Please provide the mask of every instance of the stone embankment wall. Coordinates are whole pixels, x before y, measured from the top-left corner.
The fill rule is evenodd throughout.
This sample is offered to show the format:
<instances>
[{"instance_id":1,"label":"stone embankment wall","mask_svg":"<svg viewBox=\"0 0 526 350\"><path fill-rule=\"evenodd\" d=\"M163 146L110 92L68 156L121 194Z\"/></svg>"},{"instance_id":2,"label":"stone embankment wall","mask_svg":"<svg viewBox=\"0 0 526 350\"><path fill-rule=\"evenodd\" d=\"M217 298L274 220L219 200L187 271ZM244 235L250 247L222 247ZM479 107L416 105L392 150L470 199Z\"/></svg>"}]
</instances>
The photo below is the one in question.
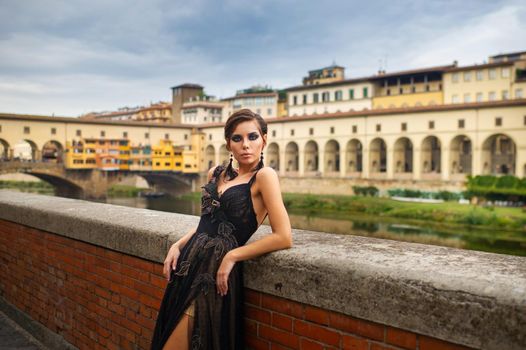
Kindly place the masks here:
<instances>
[{"instance_id":1,"label":"stone embankment wall","mask_svg":"<svg viewBox=\"0 0 526 350\"><path fill-rule=\"evenodd\" d=\"M526 349L526 258L368 238L294 230L294 248L277 252L244 263L246 295L246 336L249 347L255 349L411 349L420 350L443 349ZM166 282L162 275L162 262L169 245L198 224L198 217L0 190L0 309L19 322L52 348L109 349L147 349ZM253 239L270 233L270 227L262 226Z\"/></svg>"}]
</instances>

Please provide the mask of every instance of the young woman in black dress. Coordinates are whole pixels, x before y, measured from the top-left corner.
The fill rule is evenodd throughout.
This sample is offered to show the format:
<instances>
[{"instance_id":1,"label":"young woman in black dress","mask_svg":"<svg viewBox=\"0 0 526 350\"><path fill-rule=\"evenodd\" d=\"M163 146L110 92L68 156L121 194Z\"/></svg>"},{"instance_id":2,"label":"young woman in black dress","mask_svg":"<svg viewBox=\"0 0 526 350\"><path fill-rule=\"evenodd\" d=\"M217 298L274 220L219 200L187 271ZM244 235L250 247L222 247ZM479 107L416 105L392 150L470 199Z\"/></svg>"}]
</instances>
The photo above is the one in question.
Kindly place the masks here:
<instances>
[{"instance_id":1,"label":"young woman in black dress","mask_svg":"<svg viewBox=\"0 0 526 350\"><path fill-rule=\"evenodd\" d=\"M244 349L243 292L242 262L269 252L292 247L292 241L290 221L282 200L278 176L273 169L263 165L263 151L267 141L267 124L262 117L244 108L228 117L224 130L227 149L231 152L230 164L226 168L220 165L208 170L208 184L203 186L201 202L201 219L197 228L193 229L171 246L164 262L164 273L169 281L161 305L151 345L151 350L222 349ZM272 229L271 233L254 242L245 244L267 215ZM238 170L233 167L232 158L236 159L239 165Z\"/></svg>"}]
</instances>

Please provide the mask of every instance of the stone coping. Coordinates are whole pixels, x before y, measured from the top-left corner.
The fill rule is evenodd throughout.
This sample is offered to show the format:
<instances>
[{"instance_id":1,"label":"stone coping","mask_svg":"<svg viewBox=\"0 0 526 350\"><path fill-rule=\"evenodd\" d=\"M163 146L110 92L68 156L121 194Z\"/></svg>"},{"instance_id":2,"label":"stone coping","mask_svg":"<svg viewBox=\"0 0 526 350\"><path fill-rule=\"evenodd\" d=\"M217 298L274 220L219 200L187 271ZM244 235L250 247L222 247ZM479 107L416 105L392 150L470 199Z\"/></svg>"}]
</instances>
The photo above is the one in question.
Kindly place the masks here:
<instances>
[{"instance_id":1,"label":"stone coping","mask_svg":"<svg viewBox=\"0 0 526 350\"><path fill-rule=\"evenodd\" d=\"M526 258L350 235L329 234L303 230L293 230L294 245L292 249L272 253L244 263L246 287L333 311L473 347L487 349L526 349ZM164 259L168 246L198 224L199 218L194 216L125 207L64 198L0 190L0 218L161 263ZM262 225L251 240L271 232L271 227Z\"/></svg>"}]
</instances>

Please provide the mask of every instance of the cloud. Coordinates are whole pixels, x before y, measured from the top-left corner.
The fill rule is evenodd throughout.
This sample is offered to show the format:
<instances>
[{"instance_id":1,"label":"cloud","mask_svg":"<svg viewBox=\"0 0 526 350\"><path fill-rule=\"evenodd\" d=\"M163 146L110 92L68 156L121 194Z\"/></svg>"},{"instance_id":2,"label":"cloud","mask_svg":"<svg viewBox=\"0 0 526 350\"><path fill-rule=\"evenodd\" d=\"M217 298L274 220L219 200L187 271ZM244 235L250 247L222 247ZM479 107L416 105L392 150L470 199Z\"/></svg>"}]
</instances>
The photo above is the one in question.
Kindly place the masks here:
<instances>
[{"instance_id":1,"label":"cloud","mask_svg":"<svg viewBox=\"0 0 526 350\"><path fill-rule=\"evenodd\" d=\"M519 51L524 49L520 34L525 32L525 24L519 20L525 17L526 5L516 0L486 1L477 0L391 1L336 1L312 2L297 0L229 0L220 2L209 0L102 1L29 1L4 2L0 18L0 103L3 112L76 115L93 110L116 109L125 105L134 106L171 98L169 87L187 82L198 83L205 86L206 92L221 97L232 96L237 90L256 84L266 84L279 88L297 85L309 70L336 63L347 67L347 77L370 76L383 64L389 71L449 63L456 59L469 64L501 51Z\"/></svg>"}]
</instances>

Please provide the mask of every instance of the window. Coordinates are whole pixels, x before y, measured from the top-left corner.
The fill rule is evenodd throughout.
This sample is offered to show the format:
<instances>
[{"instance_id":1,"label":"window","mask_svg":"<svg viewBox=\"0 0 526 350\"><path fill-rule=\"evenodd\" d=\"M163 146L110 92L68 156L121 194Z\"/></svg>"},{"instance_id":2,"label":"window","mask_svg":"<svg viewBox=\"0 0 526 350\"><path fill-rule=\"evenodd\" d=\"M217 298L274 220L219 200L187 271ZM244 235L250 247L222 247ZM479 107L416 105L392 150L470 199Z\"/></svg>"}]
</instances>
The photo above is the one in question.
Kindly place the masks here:
<instances>
[{"instance_id":1,"label":"window","mask_svg":"<svg viewBox=\"0 0 526 350\"><path fill-rule=\"evenodd\" d=\"M170 138L168 133L166 133L165 136L165 140L168 140Z\"/></svg>"},{"instance_id":2,"label":"window","mask_svg":"<svg viewBox=\"0 0 526 350\"><path fill-rule=\"evenodd\" d=\"M294 129L291 129L290 132L290 136L294 136Z\"/></svg>"},{"instance_id":3,"label":"window","mask_svg":"<svg viewBox=\"0 0 526 350\"><path fill-rule=\"evenodd\" d=\"M184 134L184 140L188 140L188 134Z\"/></svg>"},{"instance_id":4,"label":"window","mask_svg":"<svg viewBox=\"0 0 526 350\"><path fill-rule=\"evenodd\" d=\"M2 126L0 124L0 132L2 132Z\"/></svg>"},{"instance_id":5,"label":"window","mask_svg":"<svg viewBox=\"0 0 526 350\"><path fill-rule=\"evenodd\" d=\"M354 89L350 89L349 92L349 99L352 100L354 99Z\"/></svg>"},{"instance_id":6,"label":"window","mask_svg":"<svg viewBox=\"0 0 526 350\"><path fill-rule=\"evenodd\" d=\"M526 114L523 119L524 119L523 122L524 125L526 125ZM0 130L1 132L1 128Z\"/></svg>"},{"instance_id":7,"label":"window","mask_svg":"<svg viewBox=\"0 0 526 350\"><path fill-rule=\"evenodd\" d=\"M488 100L491 101L495 101L496 99L496 93L492 91L493 92L489 92L488 95Z\"/></svg>"},{"instance_id":8,"label":"window","mask_svg":"<svg viewBox=\"0 0 526 350\"><path fill-rule=\"evenodd\" d=\"M503 90L502 93L502 100L508 100L509 98L509 91L507 90Z\"/></svg>"},{"instance_id":9,"label":"window","mask_svg":"<svg viewBox=\"0 0 526 350\"><path fill-rule=\"evenodd\" d=\"M149 137L149 133L145 133L145 136L144 134L145 139L148 139Z\"/></svg>"},{"instance_id":10,"label":"window","mask_svg":"<svg viewBox=\"0 0 526 350\"><path fill-rule=\"evenodd\" d=\"M271 116L273 113L272 108L268 108L267 111L267 115Z\"/></svg>"},{"instance_id":11,"label":"window","mask_svg":"<svg viewBox=\"0 0 526 350\"><path fill-rule=\"evenodd\" d=\"M401 123L401 131L407 131L407 123L403 122L405 123Z\"/></svg>"},{"instance_id":12,"label":"window","mask_svg":"<svg viewBox=\"0 0 526 350\"><path fill-rule=\"evenodd\" d=\"M212 134L209 134L209 140L212 140Z\"/></svg>"},{"instance_id":13,"label":"window","mask_svg":"<svg viewBox=\"0 0 526 350\"><path fill-rule=\"evenodd\" d=\"M313 135L313 128L309 128L309 135Z\"/></svg>"},{"instance_id":14,"label":"window","mask_svg":"<svg viewBox=\"0 0 526 350\"><path fill-rule=\"evenodd\" d=\"M272 133L272 137L276 137L276 130L273 130Z\"/></svg>"},{"instance_id":15,"label":"window","mask_svg":"<svg viewBox=\"0 0 526 350\"><path fill-rule=\"evenodd\" d=\"M518 99L524 98L523 91L523 89L521 88L515 90L515 98Z\"/></svg>"},{"instance_id":16,"label":"window","mask_svg":"<svg viewBox=\"0 0 526 350\"><path fill-rule=\"evenodd\" d=\"M335 92L335 100L337 101L341 101L342 99L342 92L343 91L339 90Z\"/></svg>"},{"instance_id":17,"label":"window","mask_svg":"<svg viewBox=\"0 0 526 350\"><path fill-rule=\"evenodd\" d=\"M322 95L322 102L326 102L330 101L330 93L328 92L323 92Z\"/></svg>"},{"instance_id":18,"label":"window","mask_svg":"<svg viewBox=\"0 0 526 350\"><path fill-rule=\"evenodd\" d=\"M56 135L56 128L51 128L51 133L52 135Z\"/></svg>"},{"instance_id":19,"label":"window","mask_svg":"<svg viewBox=\"0 0 526 350\"><path fill-rule=\"evenodd\" d=\"M470 103L471 101L471 94L469 93L465 93L464 96L464 103Z\"/></svg>"},{"instance_id":20,"label":"window","mask_svg":"<svg viewBox=\"0 0 526 350\"><path fill-rule=\"evenodd\" d=\"M457 94L453 94L452 97L452 103L459 103L459 98Z\"/></svg>"},{"instance_id":21,"label":"window","mask_svg":"<svg viewBox=\"0 0 526 350\"><path fill-rule=\"evenodd\" d=\"M123 134L123 138L127 138L128 136L128 132L124 131Z\"/></svg>"},{"instance_id":22,"label":"window","mask_svg":"<svg viewBox=\"0 0 526 350\"><path fill-rule=\"evenodd\" d=\"M30 127L24 127L24 134L29 134L30 132Z\"/></svg>"},{"instance_id":23,"label":"window","mask_svg":"<svg viewBox=\"0 0 526 350\"><path fill-rule=\"evenodd\" d=\"M376 124L376 131L379 132L381 131L381 124Z\"/></svg>"},{"instance_id":24,"label":"window","mask_svg":"<svg viewBox=\"0 0 526 350\"><path fill-rule=\"evenodd\" d=\"M502 68L501 73L501 77L504 78L509 78L510 74L510 69L508 68Z\"/></svg>"},{"instance_id":25,"label":"window","mask_svg":"<svg viewBox=\"0 0 526 350\"><path fill-rule=\"evenodd\" d=\"M391 93L390 89L387 89L386 92L387 95L389 96Z\"/></svg>"},{"instance_id":26,"label":"window","mask_svg":"<svg viewBox=\"0 0 526 350\"><path fill-rule=\"evenodd\" d=\"M488 73L490 81L491 80L496 79L496 69L489 69Z\"/></svg>"},{"instance_id":27,"label":"window","mask_svg":"<svg viewBox=\"0 0 526 350\"><path fill-rule=\"evenodd\" d=\"M401 88L403 87L399 88L399 94L403 94L403 88Z\"/></svg>"},{"instance_id":28,"label":"window","mask_svg":"<svg viewBox=\"0 0 526 350\"><path fill-rule=\"evenodd\" d=\"M101 137L105 137L105 131L100 131L100 135Z\"/></svg>"},{"instance_id":29,"label":"window","mask_svg":"<svg viewBox=\"0 0 526 350\"><path fill-rule=\"evenodd\" d=\"M476 73L476 78L478 81L482 81L483 79L483 70L478 70Z\"/></svg>"},{"instance_id":30,"label":"window","mask_svg":"<svg viewBox=\"0 0 526 350\"><path fill-rule=\"evenodd\" d=\"M430 90L430 86L428 83L426 86L426 92L429 92Z\"/></svg>"},{"instance_id":31,"label":"window","mask_svg":"<svg viewBox=\"0 0 526 350\"><path fill-rule=\"evenodd\" d=\"M416 87L414 86L411 87L411 92L414 93L416 92Z\"/></svg>"},{"instance_id":32,"label":"window","mask_svg":"<svg viewBox=\"0 0 526 350\"><path fill-rule=\"evenodd\" d=\"M471 80L471 72L469 71L465 71L463 75L465 83L466 82L470 82Z\"/></svg>"},{"instance_id":33,"label":"window","mask_svg":"<svg viewBox=\"0 0 526 350\"><path fill-rule=\"evenodd\" d=\"M458 122L458 128L464 128L465 126L465 120L463 119L459 119Z\"/></svg>"},{"instance_id":34,"label":"window","mask_svg":"<svg viewBox=\"0 0 526 350\"><path fill-rule=\"evenodd\" d=\"M368 96L368 89L369 88L365 87L363 89L363 98L367 98Z\"/></svg>"},{"instance_id":35,"label":"window","mask_svg":"<svg viewBox=\"0 0 526 350\"><path fill-rule=\"evenodd\" d=\"M334 128L332 125L330 128L330 133L333 134L334 134Z\"/></svg>"},{"instance_id":36,"label":"window","mask_svg":"<svg viewBox=\"0 0 526 350\"><path fill-rule=\"evenodd\" d=\"M319 95L318 93L314 93L313 96L313 103L318 103L319 101Z\"/></svg>"},{"instance_id":37,"label":"window","mask_svg":"<svg viewBox=\"0 0 526 350\"><path fill-rule=\"evenodd\" d=\"M428 125L429 129L433 129L435 128L435 124L434 121L429 121Z\"/></svg>"},{"instance_id":38,"label":"window","mask_svg":"<svg viewBox=\"0 0 526 350\"><path fill-rule=\"evenodd\" d=\"M305 93L303 96L303 104L307 104L307 96Z\"/></svg>"},{"instance_id":39,"label":"window","mask_svg":"<svg viewBox=\"0 0 526 350\"><path fill-rule=\"evenodd\" d=\"M476 101L478 102L482 102L483 100L483 93L479 92L476 95Z\"/></svg>"},{"instance_id":40,"label":"window","mask_svg":"<svg viewBox=\"0 0 526 350\"><path fill-rule=\"evenodd\" d=\"M78 129L76 131L76 136L80 136L79 137L81 136L81 131L82 130Z\"/></svg>"},{"instance_id":41,"label":"window","mask_svg":"<svg viewBox=\"0 0 526 350\"><path fill-rule=\"evenodd\" d=\"M453 73L451 77L452 77L452 81L453 83L457 83L459 79L459 73Z\"/></svg>"},{"instance_id":42,"label":"window","mask_svg":"<svg viewBox=\"0 0 526 350\"><path fill-rule=\"evenodd\" d=\"M502 126L502 117L496 117L495 120L495 125L498 126Z\"/></svg>"},{"instance_id":43,"label":"window","mask_svg":"<svg viewBox=\"0 0 526 350\"><path fill-rule=\"evenodd\" d=\"M354 125L352 127L352 133L357 133L357 127L358 126Z\"/></svg>"},{"instance_id":44,"label":"window","mask_svg":"<svg viewBox=\"0 0 526 350\"><path fill-rule=\"evenodd\" d=\"M297 105L297 96L293 96L293 105Z\"/></svg>"}]
</instances>

